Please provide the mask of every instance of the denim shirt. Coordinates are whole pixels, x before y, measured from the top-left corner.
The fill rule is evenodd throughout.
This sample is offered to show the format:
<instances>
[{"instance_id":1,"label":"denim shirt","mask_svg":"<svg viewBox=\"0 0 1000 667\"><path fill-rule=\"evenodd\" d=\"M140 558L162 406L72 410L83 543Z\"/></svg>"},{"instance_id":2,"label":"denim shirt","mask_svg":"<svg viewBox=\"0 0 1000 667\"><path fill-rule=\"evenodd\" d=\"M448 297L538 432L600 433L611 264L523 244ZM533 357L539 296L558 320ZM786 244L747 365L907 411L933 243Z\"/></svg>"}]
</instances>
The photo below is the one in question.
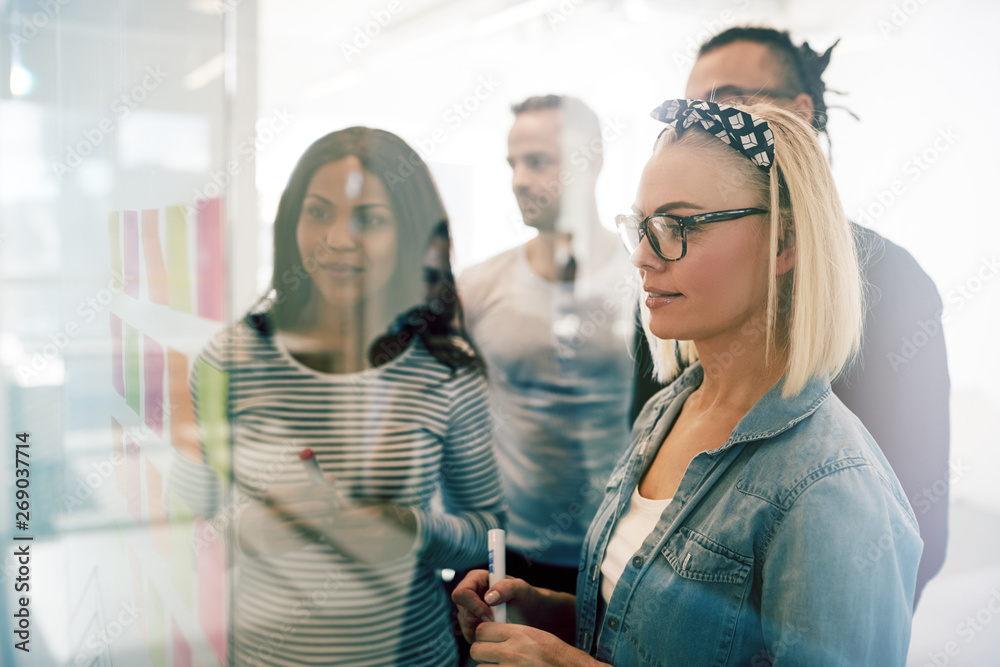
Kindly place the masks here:
<instances>
[{"instance_id":1,"label":"denim shirt","mask_svg":"<svg viewBox=\"0 0 1000 667\"><path fill-rule=\"evenodd\" d=\"M915 517L892 470L859 420L833 395L827 378L812 380L796 398L781 398L782 379L749 410L722 447L697 454L688 466L671 503L622 573L606 609L600 594L600 568L611 533L689 395L700 385L704 374L699 362L649 401L635 424L631 445L610 477L603 502L591 525L581 555L577 600L577 646L601 661L621 667L632 665L764 666L769 665L904 665L909 639L916 573L922 546Z\"/></svg>"}]
</instances>

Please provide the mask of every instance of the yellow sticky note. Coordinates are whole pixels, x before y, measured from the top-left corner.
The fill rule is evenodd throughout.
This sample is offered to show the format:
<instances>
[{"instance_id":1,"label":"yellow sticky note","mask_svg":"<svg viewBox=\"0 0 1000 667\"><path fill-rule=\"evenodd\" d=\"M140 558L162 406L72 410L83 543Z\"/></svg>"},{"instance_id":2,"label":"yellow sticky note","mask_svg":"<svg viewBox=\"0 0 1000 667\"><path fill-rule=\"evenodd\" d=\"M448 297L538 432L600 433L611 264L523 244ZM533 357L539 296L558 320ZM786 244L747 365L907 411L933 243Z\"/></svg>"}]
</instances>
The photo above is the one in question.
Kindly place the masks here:
<instances>
[{"instance_id":1,"label":"yellow sticky note","mask_svg":"<svg viewBox=\"0 0 1000 667\"><path fill-rule=\"evenodd\" d=\"M110 262L113 278L122 290L124 286L124 278L121 239L121 228L119 211L111 211L108 215L108 223L110 251Z\"/></svg>"},{"instance_id":2,"label":"yellow sticky note","mask_svg":"<svg viewBox=\"0 0 1000 667\"><path fill-rule=\"evenodd\" d=\"M187 220L187 210L184 204L166 207L166 260L168 283L168 301L170 307L183 312L192 313L192 304L189 268Z\"/></svg>"}]
</instances>

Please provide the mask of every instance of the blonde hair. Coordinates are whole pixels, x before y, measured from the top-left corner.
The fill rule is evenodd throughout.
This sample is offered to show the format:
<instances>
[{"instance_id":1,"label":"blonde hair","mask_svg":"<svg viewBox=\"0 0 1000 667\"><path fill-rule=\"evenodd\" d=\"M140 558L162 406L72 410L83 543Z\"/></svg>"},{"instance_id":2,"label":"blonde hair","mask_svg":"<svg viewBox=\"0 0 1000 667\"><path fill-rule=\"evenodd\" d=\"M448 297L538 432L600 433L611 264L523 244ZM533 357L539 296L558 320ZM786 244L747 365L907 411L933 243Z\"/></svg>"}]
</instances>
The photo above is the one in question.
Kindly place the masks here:
<instances>
[{"instance_id":1,"label":"blonde hair","mask_svg":"<svg viewBox=\"0 0 1000 667\"><path fill-rule=\"evenodd\" d=\"M722 173L735 173L734 181L720 183L720 187L756 191L757 206L770 209L767 233L770 247L769 278L765 328L766 359L768 364L781 345L788 350L783 397L796 396L812 378L828 374L834 378L853 358L860 345L864 311L862 285L855 243L828 165L812 128L793 113L771 105L743 105L737 107L767 121L774 136L774 161L769 176L740 153L708 133L693 128L680 136L670 129L655 144L654 153L676 144L712 151L723 161ZM640 302L641 316L652 353L655 377L662 383L673 379L688 365L699 359L692 341L659 340L649 330L650 314L644 303ZM779 279L776 275L777 258L783 246L795 243L795 267Z\"/></svg>"}]
</instances>

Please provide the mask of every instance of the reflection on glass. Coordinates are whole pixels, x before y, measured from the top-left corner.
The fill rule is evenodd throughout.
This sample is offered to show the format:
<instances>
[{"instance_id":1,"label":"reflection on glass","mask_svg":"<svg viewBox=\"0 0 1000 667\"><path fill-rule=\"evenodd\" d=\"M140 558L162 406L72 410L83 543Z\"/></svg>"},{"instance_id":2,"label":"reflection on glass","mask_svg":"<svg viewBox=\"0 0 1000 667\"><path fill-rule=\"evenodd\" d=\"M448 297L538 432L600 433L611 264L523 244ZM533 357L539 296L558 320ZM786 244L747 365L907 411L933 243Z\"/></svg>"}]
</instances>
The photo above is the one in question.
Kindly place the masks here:
<instances>
[{"instance_id":1,"label":"reflection on glass","mask_svg":"<svg viewBox=\"0 0 1000 667\"><path fill-rule=\"evenodd\" d=\"M206 515L234 516L233 645L235 664L286 664L286 660L332 664L453 664L456 655L445 593L434 569L469 567L485 560L487 530L500 526L501 490L493 459L485 380L481 363L466 338L450 268L450 239L445 211L426 166L404 141L384 131L355 127L329 134L315 142L298 161L282 196L275 221L273 287L245 318L216 335L196 361L192 387L206 461L227 460L211 453L220 431L229 431L233 484L230 507L221 502L212 468L178 460L171 480L190 505ZM203 407L224 401L228 423L211 423Z\"/></svg>"}]
</instances>

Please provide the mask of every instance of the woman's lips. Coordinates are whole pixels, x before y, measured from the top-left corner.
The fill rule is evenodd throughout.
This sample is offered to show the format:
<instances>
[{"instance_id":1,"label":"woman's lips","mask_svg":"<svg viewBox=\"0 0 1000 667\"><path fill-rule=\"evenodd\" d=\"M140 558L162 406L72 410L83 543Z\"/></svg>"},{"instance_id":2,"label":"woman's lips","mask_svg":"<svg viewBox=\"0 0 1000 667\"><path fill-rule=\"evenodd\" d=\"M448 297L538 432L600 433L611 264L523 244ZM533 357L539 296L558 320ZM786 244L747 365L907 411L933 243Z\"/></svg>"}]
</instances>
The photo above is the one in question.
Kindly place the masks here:
<instances>
[{"instance_id":1,"label":"woman's lips","mask_svg":"<svg viewBox=\"0 0 1000 667\"><path fill-rule=\"evenodd\" d=\"M330 277L337 279L350 279L358 276L365 270L361 267L347 264L337 263L326 264L320 265L321 270Z\"/></svg>"},{"instance_id":2,"label":"woman's lips","mask_svg":"<svg viewBox=\"0 0 1000 667\"><path fill-rule=\"evenodd\" d=\"M647 295L645 301L647 308L652 309L660 308L668 305L684 297L682 294L676 293L651 292L646 291Z\"/></svg>"}]
</instances>

